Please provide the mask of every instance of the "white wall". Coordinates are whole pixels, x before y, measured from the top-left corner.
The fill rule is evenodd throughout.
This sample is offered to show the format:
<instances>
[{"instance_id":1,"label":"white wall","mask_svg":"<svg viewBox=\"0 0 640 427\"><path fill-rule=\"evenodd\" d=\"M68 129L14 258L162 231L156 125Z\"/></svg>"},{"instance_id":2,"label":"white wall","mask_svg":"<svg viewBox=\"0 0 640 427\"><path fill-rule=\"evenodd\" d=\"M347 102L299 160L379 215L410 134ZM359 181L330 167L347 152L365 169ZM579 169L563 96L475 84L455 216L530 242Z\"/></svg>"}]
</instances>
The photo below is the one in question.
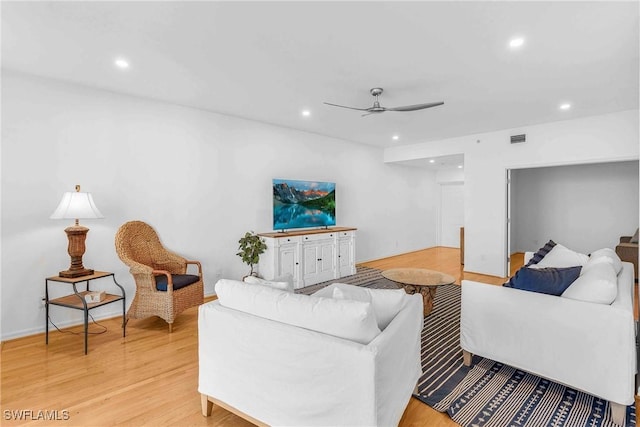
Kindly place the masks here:
<instances>
[{"instance_id":1,"label":"white wall","mask_svg":"<svg viewBox=\"0 0 640 427\"><path fill-rule=\"evenodd\" d=\"M337 182L337 225L357 227L357 261L368 260L435 245L437 185L434 174L419 169L384 163L381 149L203 111L86 88L2 70L2 340L45 330L44 309L39 301L44 292L44 278L69 267L65 229L71 222L48 219L64 191L72 191L76 183L90 193L106 219L83 221L89 229L84 267L115 272L118 282L126 287L129 303L135 288L132 278L114 251L114 234L121 223L135 219L147 221L157 229L164 243L172 250L202 262L208 295L219 277L239 278L249 270L236 255L237 241L246 230L271 231L271 181L273 177L308 180L324 180ZM61 325L80 322L80 312L52 307L52 319ZM118 314L117 303L94 311L97 318ZM67 285L52 284L53 297L69 293ZM115 291L115 287L103 281L96 284Z\"/></svg>"},{"instance_id":2,"label":"white wall","mask_svg":"<svg viewBox=\"0 0 640 427\"><path fill-rule=\"evenodd\" d=\"M500 276L506 272L506 191L505 178L507 169L572 164L590 163L638 159L639 148L638 129L638 109L610 114L529 126L412 145L391 147L385 150L385 162L392 162L456 154L465 154L465 270ZM510 134L527 134L527 143L510 145Z\"/></svg>"},{"instance_id":3,"label":"white wall","mask_svg":"<svg viewBox=\"0 0 640 427\"><path fill-rule=\"evenodd\" d=\"M440 184L455 183L464 183L464 169L459 169L446 169L440 170L436 172L436 182Z\"/></svg>"},{"instance_id":4,"label":"white wall","mask_svg":"<svg viewBox=\"0 0 640 427\"><path fill-rule=\"evenodd\" d=\"M464 184L459 181L454 183L440 184L439 225L438 246L460 248L460 229L464 224Z\"/></svg>"},{"instance_id":5,"label":"white wall","mask_svg":"<svg viewBox=\"0 0 640 427\"><path fill-rule=\"evenodd\" d=\"M631 235L638 226L639 183L638 178L638 161L524 169L512 171L512 251L517 252L536 250L550 239L579 252L588 253L603 247L615 248L621 235Z\"/></svg>"}]
</instances>

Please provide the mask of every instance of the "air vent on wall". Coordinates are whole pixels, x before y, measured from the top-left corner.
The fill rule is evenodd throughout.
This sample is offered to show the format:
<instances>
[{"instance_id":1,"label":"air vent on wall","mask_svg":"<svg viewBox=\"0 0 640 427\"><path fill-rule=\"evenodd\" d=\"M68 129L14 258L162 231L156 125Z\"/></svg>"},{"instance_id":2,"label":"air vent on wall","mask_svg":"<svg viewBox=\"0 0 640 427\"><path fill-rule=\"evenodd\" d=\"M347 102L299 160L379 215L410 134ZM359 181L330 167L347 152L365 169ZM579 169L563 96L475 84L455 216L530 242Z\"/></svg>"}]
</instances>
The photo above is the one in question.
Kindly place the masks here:
<instances>
[{"instance_id":1,"label":"air vent on wall","mask_svg":"<svg viewBox=\"0 0 640 427\"><path fill-rule=\"evenodd\" d=\"M510 138L511 145L512 144L517 143L521 143L525 142L526 138L526 134L522 134L518 135L512 135Z\"/></svg>"}]
</instances>

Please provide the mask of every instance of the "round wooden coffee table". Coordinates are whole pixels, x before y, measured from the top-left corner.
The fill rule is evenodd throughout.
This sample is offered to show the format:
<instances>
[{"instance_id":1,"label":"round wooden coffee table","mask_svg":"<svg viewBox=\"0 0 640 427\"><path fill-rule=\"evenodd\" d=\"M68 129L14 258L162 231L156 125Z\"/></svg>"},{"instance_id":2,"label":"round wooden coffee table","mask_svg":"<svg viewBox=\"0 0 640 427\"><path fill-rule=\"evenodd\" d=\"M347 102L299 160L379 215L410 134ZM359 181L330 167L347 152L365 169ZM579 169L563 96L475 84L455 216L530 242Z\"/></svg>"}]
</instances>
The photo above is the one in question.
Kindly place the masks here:
<instances>
[{"instance_id":1,"label":"round wooden coffee table","mask_svg":"<svg viewBox=\"0 0 640 427\"><path fill-rule=\"evenodd\" d=\"M424 306L424 316L429 315L432 310L437 288L438 286L456 283L453 276L432 270L417 268L396 268L383 271L382 276L401 285L407 294L413 294L418 293L422 295Z\"/></svg>"}]
</instances>

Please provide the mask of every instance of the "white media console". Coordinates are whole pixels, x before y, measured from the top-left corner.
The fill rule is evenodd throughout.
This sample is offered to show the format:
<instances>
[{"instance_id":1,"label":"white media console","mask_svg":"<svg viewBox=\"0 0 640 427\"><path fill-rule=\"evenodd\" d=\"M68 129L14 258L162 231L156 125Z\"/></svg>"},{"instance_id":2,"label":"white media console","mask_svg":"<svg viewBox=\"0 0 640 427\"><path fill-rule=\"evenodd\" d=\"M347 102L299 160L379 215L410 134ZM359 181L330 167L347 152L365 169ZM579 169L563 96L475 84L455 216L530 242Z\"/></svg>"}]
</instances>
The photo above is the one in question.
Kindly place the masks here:
<instances>
[{"instance_id":1,"label":"white media console","mask_svg":"<svg viewBox=\"0 0 640 427\"><path fill-rule=\"evenodd\" d=\"M335 227L326 229L302 230L283 232L259 233L265 241L268 249L260 256L259 267L259 272L262 277L268 280L272 280L286 276L292 276L295 290L301 288L325 281L355 274L355 235L356 228L346 227Z\"/></svg>"}]
</instances>

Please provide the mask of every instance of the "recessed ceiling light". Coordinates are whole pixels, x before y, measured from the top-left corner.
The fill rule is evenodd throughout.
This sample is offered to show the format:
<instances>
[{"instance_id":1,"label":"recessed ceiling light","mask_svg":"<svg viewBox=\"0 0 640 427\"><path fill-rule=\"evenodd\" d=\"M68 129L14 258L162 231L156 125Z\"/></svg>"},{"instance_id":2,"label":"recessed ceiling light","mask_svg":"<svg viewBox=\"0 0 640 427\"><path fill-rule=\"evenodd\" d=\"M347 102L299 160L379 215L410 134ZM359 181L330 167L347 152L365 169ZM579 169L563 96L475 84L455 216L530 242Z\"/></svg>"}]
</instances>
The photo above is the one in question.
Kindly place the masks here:
<instances>
[{"instance_id":1,"label":"recessed ceiling light","mask_svg":"<svg viewBox=\"0 0 640 427\"><path fill-rule=\"evenodd\" d=\"M309 117L311 114L310 110L304 109L306 110L302 110L301 115L305 117Z\"/></svg>"},{"instance_id":2,"label":"recessed ceiling light","mask_svg":"<svg viewBox=\"0 0 640 427\"><path fill-rule=\"evenodd\" d=\"M458 165L457 167L458 169L462 169L464 167L462 165Z\"/></svg>"},{"instance_id":3,"label":"recessed ceiling light","mask_svg":"<svg viewBox=\"0 0 640 427\"><path fill-rule=\"evenodd\" d=\"M434 159L430 159L429 162L430 163L435 163L435 160Z\"/></svg>"},{"instance_id":4,"label":"recessed ceiling light","mask_svg":"<svg viewBox=\"0 0 640 427\"><path fill-rule=\"evenodd\" d=\"M569 110L571 108L571 104L569 103L564 103L559 106L559 108L562 110Z\"/></svg>"},{"instance_id":5,"label":"recessed ceiling light","mask_svg":"<svg viewBox=\"0 0 640 427\"><path fill-rule=\"evenodd\" d=\"M524 43L524 38L520 37L516 37L516 38L511 39L509 43L509 46L513 49L521 47Z\"/></svg>"},{"instance_id":6,"label":"recessed ceiling light","mask_svg":"<svg viewBox=\"0 0 640 427\"><path fill-rule=\"evenodd\" d=\"M118 68L125 69L129 68L129 63L126 59L122 58L117 58L114 62L115 64Z\"/></svg>"},{"instance_id":7,"label":"recessed ceiling light","mask_svg":"<svg viewBox=\"0 0 640 427\"><path fill-rule=\"evenodd\" d=\"M398 135L394 135L393 134L392 139L396 141L399 140L399 136Z\"/></svg>"}]
</instances>

